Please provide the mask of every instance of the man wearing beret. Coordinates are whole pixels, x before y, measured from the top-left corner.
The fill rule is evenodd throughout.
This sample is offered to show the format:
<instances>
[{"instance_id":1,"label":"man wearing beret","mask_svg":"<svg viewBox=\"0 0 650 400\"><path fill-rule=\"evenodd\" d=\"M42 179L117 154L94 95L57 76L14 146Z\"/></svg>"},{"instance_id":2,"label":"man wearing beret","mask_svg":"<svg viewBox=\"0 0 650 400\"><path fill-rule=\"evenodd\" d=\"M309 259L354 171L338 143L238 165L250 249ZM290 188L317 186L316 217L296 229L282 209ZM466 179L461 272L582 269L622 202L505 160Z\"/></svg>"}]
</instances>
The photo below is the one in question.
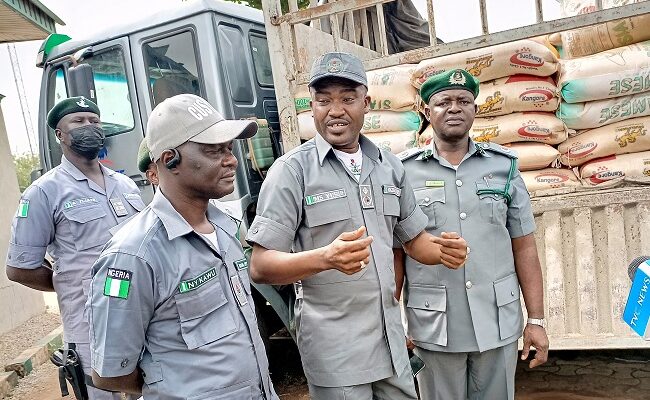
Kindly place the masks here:
<instances>
[{"instance_id":1,"label":"man wearing beret","mask_svg":"<svg viewBox=\"0 0 650 400\"><path fill-rule=\"evenodd\" d=\"M63 155L60 164L30 185L22 195L12 226L10 244L6 261L8 278L34 289L44 291L56 291L63 321L66 348L74 350L78 354L85 373L90 376L89 326L84 316L84 307L91 278L91 268L110 236L109 230L144 208L137 186L132 180L101 165L97 157L104 144L104 134L101 127L99 107L91 101L83 97L74 97L62 101L55 105L49 113L47 119L49 127L53 129L61 146ZM88 386L89 399L120 399L119 394L104 391ZM54 259L53 271L43 266L46 252Z\"/></svg>"},{"instance_id":2,"label":"man wearing beret","mask_svg":"<svg viewBox=\"0 0 650 400\"><path fill-rule=\"evenodd\" d=\"M149 149L146 142L146 137L142 139L142 140L139 146L137 158L137 162L138 168L142 173L145 173L147 179L153 186L158 187L158 173L156 164L151 160L150 153Z\"/></svg>"},{"instance_id":3,"label":"man wearing beret","mask_svg":"<svg viewBox=\"0 0 650 400\"><path fill-rule=\"evenodd\" d=\"M426 264L443 264L452 269L461 267L466 257L465 241L453 232L439 239L425 232L426 218L416 204L412 189L405 181L403 167L395 156L378 148L360 133L369 104L366 74L360 59L346 53L327 53L314 62L310 79L311 105L318 133L314 138L275 161L262 185L257 207L257 214L246 239L254 244L250 274L255 281L273 284L295 284L297 340L312 400L403 400L416 398L395 291L392 246L394 233L402 240L408 254Z\"/></svg>"},{"instance_id":4,"label":"man wearing beret","mask_svg":"<svg viewBox=\"0 0 650 400\"><path fill-rule=\"evenodd\" d=\"M468 258L463 269L455 270L428 267L396 250L396 270L405 269L406 280L404 297L409 337L416 346L415 352L427 365L417 377L423 400L476 399L514 399L514 379L517 360L517 342L522 333L523 323L520 300L520 288L523 295L529 318L523 331L524 343L522 359L527 359L531 345L538 351L530 364L531 369L547 360L548 342L544 327L543 287L541 270L534 237L535 225L529 196L518 170L516 155L502 146L490 143L476 143L468 136L477 110L475 101L479 88L478 80L464 70L451 70L432 77L421 86L421 97L427 104L425 114L434 129L434 136L427 147L404 155L403 160L408 182L414 188L417 204L428 217L427 231L435 235L450 231L459 232L468 242Z\"/></svg>"}]
</instances>

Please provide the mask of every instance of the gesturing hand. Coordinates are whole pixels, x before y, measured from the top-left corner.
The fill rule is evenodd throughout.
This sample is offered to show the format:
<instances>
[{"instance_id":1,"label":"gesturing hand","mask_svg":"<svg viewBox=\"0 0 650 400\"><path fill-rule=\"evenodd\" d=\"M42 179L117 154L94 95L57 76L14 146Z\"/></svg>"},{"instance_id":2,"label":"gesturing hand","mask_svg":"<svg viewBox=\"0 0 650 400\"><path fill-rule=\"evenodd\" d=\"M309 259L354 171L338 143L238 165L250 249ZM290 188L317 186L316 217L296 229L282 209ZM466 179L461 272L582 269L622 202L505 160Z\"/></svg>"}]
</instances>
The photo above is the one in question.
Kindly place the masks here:
<instances>
[{"instance_id":1,"label":"gesturing hand","mask_svg":"<svg viewBox=\"0 0 650 400\"><path fill-rule=\"evenodd\" d=\"M345 232L339 235L332 243L325 247L325 257L326 261L331 267L331 269L336 269L346 274L351 275L358 272L362 269L369 263L370 251L370 245L373 240L372 236L363 237L366 231L366 227L362 226L353 232Z\"/></svg>"},{"instance_id":2,"label":"gesturing hand","mask_svg":"<svg viewBox=\"0 0 650 400\"><path fill-rule=\"evenodd\" d=\"M432 236L432 241L440 246L441 255L440 256L442 264L448 268L453 269L457 269L463 266L467 258L467 242L455 232L442 232L440 237Z\"/></svg>"}]
</instances>

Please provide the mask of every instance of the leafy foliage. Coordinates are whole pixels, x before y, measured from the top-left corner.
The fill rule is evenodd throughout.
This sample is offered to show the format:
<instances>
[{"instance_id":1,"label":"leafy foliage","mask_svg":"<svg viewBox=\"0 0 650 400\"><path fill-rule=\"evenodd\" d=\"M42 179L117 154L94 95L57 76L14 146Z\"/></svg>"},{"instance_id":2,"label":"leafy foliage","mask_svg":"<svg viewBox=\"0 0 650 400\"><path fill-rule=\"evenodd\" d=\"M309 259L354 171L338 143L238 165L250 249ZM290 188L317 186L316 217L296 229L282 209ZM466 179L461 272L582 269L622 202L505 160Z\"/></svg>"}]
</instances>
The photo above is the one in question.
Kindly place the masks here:
<instances>
[{"instance_id":1,"label":"leafy foliage","mask_svg":"<svg viewBox=\"0 0 650 400\"><path fill-rule=\"evenodd\" d=\"M18 178L18 182L21 193L31 184L31 172L36 169L40 167L40 161L38 155L34 155L27 153L19 155L13 155L16 172Z\"/></svg>"}]
</instances>

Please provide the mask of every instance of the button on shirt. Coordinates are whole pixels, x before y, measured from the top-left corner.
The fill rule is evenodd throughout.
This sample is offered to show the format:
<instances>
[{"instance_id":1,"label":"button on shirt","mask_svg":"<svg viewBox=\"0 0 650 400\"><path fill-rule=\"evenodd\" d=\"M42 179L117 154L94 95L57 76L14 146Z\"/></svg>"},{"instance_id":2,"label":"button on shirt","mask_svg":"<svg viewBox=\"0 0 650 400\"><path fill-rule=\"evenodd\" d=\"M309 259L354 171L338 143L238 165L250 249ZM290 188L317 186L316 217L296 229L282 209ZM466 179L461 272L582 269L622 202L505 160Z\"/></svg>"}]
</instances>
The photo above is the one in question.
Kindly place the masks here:
<instances>
[{"instance_id":1,"label":"button on shirt","mask_svg":"<svg viewBox=\"0 0 650 400\"><path fill-rule=\"evenodd\" d=\"M105 182L105 190L91 180L63 156L60 164L29 186L22 195L18 212L12 223L11 239L6 263L14 268L35 269L41 267L46 251L53 259L53 282L58 299L67 342L88 343L88 325L83 315L83 310L91 277L91 268L111 235L109 230L144 208L137 186L128 177L101 166Z\"/></svg>"},{"instance_id":2,"label":"button on shirt","mask_svg":"<svg viewBox=\"0 0 650 400\"><path fill-rule=\"evenodd\" d=\"M427 219L416 205L412 189L405 180L402 164L394 155L380 150L362 135L359 139L363 157L361 174L358 181L334 154L331 146L320 135L277 159L269 171L261 190L257 207L257 214L246 239L268 249L286 252L300 252L328 245L340 234L365 226L369 235L373 236L370 262L366 268L353 275L347 275L337 270L328 270L302 280L296 302L297 340L307 378L311 384L319 386L347 386L371 382L402 373L408 365L399 306L394 297L395 286L392 247L394 233L404 242L411 240L423 230Z\"/></svg>"},{"instance_id":3,"label":"button on shirt","mask_svg":"<svg viewBox=\"0 0 650 400\"><path fill-rule=\"evenodd\" d=\"M144 374L143 398L173 400L190 398L257 399L277 400L268 372L268 361L257 325L248 272L248 264L236 235L237 225L232 219L212 205L208 206L208 218L215 227L219 249L215 248L206 237L195 232L159 190L155 195L151 205L130 221L113 237L93 267L94 274L87 306L91 327L92 368L102 377L126 376L138 366Z\"/></svg>"},{"instance_id":4,"label":"button on shirt","mask_svg":"<svg viewBox=\"0 0 650 400\"><path fill-rule=\"evenodd\" d=\"M468 243L468 258L463 268L453 270L442 267L431 268L407 257L405 297L409 334L418 346L433 351L463 352L484 351L503 346L517 340L521 334L523 325L519 295L520 290L514 267L511 239L534 233L535 225L529 196L518 170L514 173L509 191L512 201L508 205L505 197L499 194L477 194L480 189L504 190L514 155L504 148L494 144L477 145L470 139L467 153L456 169L438 154L433 143L419 156L404 161L408 180L414 188L418 204L428 218L427 231L437 236L444 232L458 232ZM421 307L422 301L427 301L431 307Z\"/></svg>"}]
</instances>

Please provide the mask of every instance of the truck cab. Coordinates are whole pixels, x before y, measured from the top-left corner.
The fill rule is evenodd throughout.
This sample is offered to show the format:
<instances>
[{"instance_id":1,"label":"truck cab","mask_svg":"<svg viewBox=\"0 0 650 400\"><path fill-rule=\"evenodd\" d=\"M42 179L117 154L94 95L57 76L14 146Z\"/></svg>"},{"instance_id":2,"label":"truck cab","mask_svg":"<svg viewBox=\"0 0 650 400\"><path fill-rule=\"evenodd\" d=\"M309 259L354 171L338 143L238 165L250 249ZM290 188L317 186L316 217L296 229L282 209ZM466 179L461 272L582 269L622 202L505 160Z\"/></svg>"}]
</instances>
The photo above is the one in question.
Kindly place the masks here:
<instances>
[{"instance_id":1,"label":"truck cab","mask_svg":"<svg viewBox=\"0 0 650 400\"><path fill-rule=\"evenodd\" d=\"M239 162L234 192L216 203L241 223L240 237L245 237L246 228L254 215L254 207L266 169L281 152L277 105L262 12L241 5L211 0L204 0L183 5L123 26L115 27L81 40L67 40L61 36L52 36L42 45L38 66L43 67L39 119L39 141L41 169L35 176L60 165L62 154L53 130L46 123L47 112L58 102L70 96L84 95L96 101L100 109L103 129L106 135L105 146L100 153L100 163L133 179L140 188L145 202L151 201L154 189L137 167L138 147L145 134L148 118L153 108L168 97L183 93L191 93L205 98L228 119L256 119L261 129L253 139L235 144L234 152ZM292 288L278 288L254 284L260 323L271 333L290 323L288 308ZM82 64L90 65L92 73L83 78L74 71Z\"/></svg>"}]
</instances>

